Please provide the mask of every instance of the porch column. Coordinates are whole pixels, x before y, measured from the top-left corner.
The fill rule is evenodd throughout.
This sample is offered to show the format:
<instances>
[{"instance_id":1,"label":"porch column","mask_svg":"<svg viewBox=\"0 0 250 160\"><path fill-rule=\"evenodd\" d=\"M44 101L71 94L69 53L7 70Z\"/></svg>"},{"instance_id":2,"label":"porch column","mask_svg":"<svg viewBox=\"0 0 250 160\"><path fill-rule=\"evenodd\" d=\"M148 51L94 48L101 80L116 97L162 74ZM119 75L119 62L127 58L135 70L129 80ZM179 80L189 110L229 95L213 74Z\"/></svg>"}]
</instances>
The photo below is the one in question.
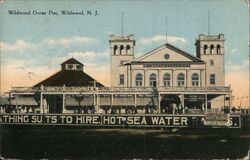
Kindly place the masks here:
<instances>
[{"instance_id":1,"label":"porch column","mask_svg":"<svg viewBox=\"0 0 250 160\"><path fill-rule=\"evenodd\" d=\"M231 92L230 90L229 99L229 113L231 113L232 101L232 90ZM231 90L231 88L229 89Z\"/></svg>"},{"instance_id":2,"label":"porch column","mask_svg":"<svg viewBox=\"0 0 250 160\"><path fill-rule=\"evenodd\" d=\"M96 97L94 96L96 96L93 92L93 104L95 107L96 103Z\"/></svg>"},{"instance_id":3,"label":"porch column","mask_svg":"<svg viewBox=\"0 0 250 160\"><path fill-rule=\"evenodd\" d=\"M202 87L202 70L200 70L200 77L199 75L200 79L199 86ZM192 77L191 80L192 82Z\"/></svg>"},{"instance_id":4,"label":"porch column","mask_svg":"<svg viewBox=\"0 0 250 160\"><path fill-rule=\"evenodd\" d=\"M161 108L160 103L161 105L160 101L161 103L161 96L159 92L158 97L158 113L161 113Z\"/></svg>"},{"instance_id":5,"label":"porch column","mask_svg":"<svg viewBox=\"0 0 250 160\"><path fill-rule=\"evenodd\" d=\"M62 113L66 113L65 102L65 94L63 92L62 99Z\"/></svg>"},{"instance_id":6,"label":"porch column","mask_svg":"<svg viewBox=\"0 0 250 160\"><path fill-rule=\"evenodd\" d=\"M223 114L225 111L226 99L226 95L224 93L224 99L223 110Z\"/></svg>"},{"instance_id":7,"label":"porch column","mask_svg":"<svg viewBox=\"0 0 250 160\"><path fill-rule=\"evenodd\" d=\"M181 97L181 102L182 112L185 113L184 100L184 94L182 94Z\"/></svg>"},{"instance_id":8,"label":"porch column","mask_svg":"<svg viewBox=\"0 0 250 160\"><path fill-rule=\"evenodd\" d=\"M143 80L144 82L144 87L146 87L146 70L144 70Z\"/></svg>"},{"instance_id":9,"label":"porch column","mask_svg":"<svg viewBox=\"0 0 250 160\"><path fill-rule=\"evenodd\" d=\"M96 93L96 101L97 113L99 113L99 98L100 98L98 93L97 95Z\"/></svg>"},{"instance_id":10,"label":"porch column","mask_svg":"<svg viewBox=\"0 0 250 160\"><path fill-rule=\"evenodd\" d=\"M188 74L189 70L186 69L185 72L186 70L186 76L185 80L186 84L184 84L187 88L189 86L188 81L189 83Z\"/></svg>"},{"instance_id":11,"label":"porch column","mask_svg":"<svg viewBox=\"0 0 250 160\"><path fill-rule=\"evenodd\" d=\"M40 113L44 113L43 100L43 95L41 91L40 96Z\"/></svg>"},{"instance_id":12,"label":"porch column","mask_svg":"<svg viewBox=\"0 0 250 160\"><path fill-rule=\"evenodd\" d=\"M137 106L137 94L134 94L134 106L138 113Z\"/></svg>"},{"instance_id":13,"label":"porch column","mask_svg":"<svg viewBox=\"0 0 250 160\"><path fill-rule=\"evenodd\" d=\"M113 106L113 101L114 103L113 98L113 94L111 94L111 106Z\"/></svg>"},{"instance_id":14,"label":"porch column","mask_svg":"<svg viewBox=\"0 0 250 160\"><path fill-rule=\"evenodd\" d=\"M207 94L205 94L205 114L207 114Z\"/></svg>"},{"instance_id":15,"label":"porch column","mask_svg":"<svg viewBox=\"0 0 250 160\"><path fill-rule=\"evenodd\" d=\"M134 105L136 108L137 102L137 94L134 94Z\"/></svg>"},{"instance_id":16,"label":"porch column","mask_svg":"<svg viewBox=\"0 0 250 160\"><path fill-rule=\"evenodd\" d=\"M158 73L157 83L156 87L160 87L161 86L160 83L161 82L160 79L160 71L161 70L157 69Z\"/></svg>"}]
</instances>

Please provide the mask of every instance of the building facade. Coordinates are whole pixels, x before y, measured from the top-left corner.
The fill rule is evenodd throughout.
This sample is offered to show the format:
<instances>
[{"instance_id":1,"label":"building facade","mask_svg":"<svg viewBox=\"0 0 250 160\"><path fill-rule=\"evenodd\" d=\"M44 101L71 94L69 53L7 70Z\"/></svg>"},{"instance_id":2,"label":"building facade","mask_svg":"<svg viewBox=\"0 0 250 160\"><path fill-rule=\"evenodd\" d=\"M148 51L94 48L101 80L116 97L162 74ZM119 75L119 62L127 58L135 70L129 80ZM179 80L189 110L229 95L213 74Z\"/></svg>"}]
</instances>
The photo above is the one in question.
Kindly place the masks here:
<instances>
[{"instance_id":1,"label":"building facade","mask_svg":"<svg viewBox=\"0 0 250 160\"><path fill-rule=\"evenodd\" d=\"M224 35L220 34L216 36L206 36L201 34L196 41L196 56L191 55L184 51L168 43L161 46L137 58L134 57L135 41L133 35L127 36L117 36L111 35L109 41L110 45L111 69L111 87L105 87L83 71L83 64L72 58L61 64L61 70L57 73L29 88L17 87L13 87L10 93L10 103L9 107L1 106L1 112L50 113L97 113L110 114L114 113L125 114L155 113L162 114L206 114L212 112L229 112L231 104L231 97L232 91L230 86L225 86L224 81Z\"/></svg>"},{"instance_id":2,"label":"building facade","mask_svg":"<svg viewBox=\"0 0 250 160\"><path fill-rule=\"evenodd\" d=\"M180 49L170 44L165 44L153 50L138 58L134 58L134 48L135 40L133 40L133 36L111 36L110 44L111 66L111 86L116 87L188 87L217 86L224 86L224 35L222 34L216 36L210 36L200 35L195 44L196 46L196 57L195 57Z\"/></svg>"}]
</instances>

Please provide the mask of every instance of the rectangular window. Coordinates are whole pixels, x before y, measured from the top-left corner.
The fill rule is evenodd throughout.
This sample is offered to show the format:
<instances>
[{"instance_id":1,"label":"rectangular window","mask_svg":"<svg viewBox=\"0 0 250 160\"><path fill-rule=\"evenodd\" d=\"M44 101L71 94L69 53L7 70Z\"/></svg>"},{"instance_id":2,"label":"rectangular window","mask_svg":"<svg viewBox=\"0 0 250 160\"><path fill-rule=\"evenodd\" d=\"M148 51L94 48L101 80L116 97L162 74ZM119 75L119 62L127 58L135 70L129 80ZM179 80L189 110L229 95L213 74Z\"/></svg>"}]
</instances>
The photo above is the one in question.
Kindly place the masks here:
<instances>
[{"instance_id":1,"label":"rectangular window","mask_svg":"<svg viewBox=\"0 0 250 160\"><path fill-rule=\"evenodd\" d=\"M214 66L214 60L210 60L210 66Z\"/></svg>"},{"instance_id":2,"label":"rectangular window","mask_svg":"<svg viewBox=\"0 0 250 160\"><path fill-rule=\"evenodd\" d=\"M150 86L152 87L156 87L157 85L156 81L150 81Z\"/></svg>"},{"instance_id":3,"label":"rectangular window","mask_svg":"<svg viewBox=\"0 0 250 160\"><path fill-rule=\"evenodd\" d=\"M142 81L140 80L136 80L136 86L142 86Z\"/></svg>"},{"instance_id":4,"label":"rectangular window","mask_svg":"<svg viewBox=\"0 0 250 160\"><path fill-rule=\"evenodd\" d=\"M118 84L123 85L125 84L125 78L124 74L120 74L119 78L119 82L121 82Z\"/></svg>"},{"instance_id":5,"label":"rectangular window","mask_svg":"<svg viewBox=\"0 0 250 160\"><path fill-rule=\"evenodd\" d=\"M184 82L185 84L184 80L179 80L178 82L178 86L180 86L180 87L184 86Z\"/></svg>"},{"instance_id":6,"label":"rectangular window","mask_svg":"<svg viewBox=\"0 0 250 160\"><path fill-rule=\"evenodd\" d=\"M163 81L164 83L165 88L166 86L170 86L170 80L165 80Z\"/></svg>"},{"instance_id":7,"label":"rectangular window","mask_svg":"<svg viewBox=\"0 0 250 160\"><path fill-rule=\"evenodd\" d=\"M210 74L210 85L215 85L215 83L216 79L215 74Z\"/></svg>"},{"instance_id":8,"label":"rectangular window","mask_svg":"<svg viewBox=\"0 0 250 160\"><path fill-rule=\"evenodd\" d=\"M79 65L76 65L76 69L78 70L82 70L82 69L81 65L77 64Z\"/></svg>"},{"instance_id":9,"label":"rectangular window","mask_svg":"<svg viewBox=\"0 0 250 160\"><path fill-rule=\"evenodd\" d=\"M73 69L73 65L71 64L67 64L67 68L68 70L72 70Z\"/></svg>"},{"instance_id":10,"label":"rectangular window","mask_svg":"<svg viewBox=\"0 0 250 160\"><path fill-rule=\"evenodd\" d=\"M192 86L198 86L199 85L199 81L194 81L196 80L192 81Z\"/></svg>"}]
</instances>

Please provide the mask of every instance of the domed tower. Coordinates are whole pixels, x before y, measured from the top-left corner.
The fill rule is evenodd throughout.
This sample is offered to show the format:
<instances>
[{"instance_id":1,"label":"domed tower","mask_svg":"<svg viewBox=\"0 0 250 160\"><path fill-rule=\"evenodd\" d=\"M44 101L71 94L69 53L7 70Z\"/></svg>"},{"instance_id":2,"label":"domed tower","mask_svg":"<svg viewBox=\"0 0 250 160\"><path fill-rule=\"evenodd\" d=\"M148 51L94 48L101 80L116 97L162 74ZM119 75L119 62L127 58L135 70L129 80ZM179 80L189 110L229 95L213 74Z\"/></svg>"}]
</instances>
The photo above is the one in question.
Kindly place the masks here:
<instances>
[{"instance_id":1,"label":"domed tower","mask_svg":"<svg viewBox=\"0 0 250 160\"><path fill-rule=\"evenodd\" d=\"M197 39L195 44L196 46L196 51L197 57L206 62L206 85L209 86L224 86L225 84L225 79L224 60L224 43L225 39L223 34L221 34L214 36L209 35L209 36L203 35L205 34L200 34L198 39Z\"/></svg>"},{"instance_id":2,"label":"domed tower","mask_svg":"<svg viewBox=\"0 0 250 160\"><path fill-rule=\"evenodd\" d=\"M134 50L135 42L134 37L133 35L125 36L117 36L111 35L109 40L110 44L111 65L111 86L114 87L128 87L128 82L129 78L128 71L128 66L124 65L125 63L133 59L134 57Z\"/></svg>"}]
</instances>

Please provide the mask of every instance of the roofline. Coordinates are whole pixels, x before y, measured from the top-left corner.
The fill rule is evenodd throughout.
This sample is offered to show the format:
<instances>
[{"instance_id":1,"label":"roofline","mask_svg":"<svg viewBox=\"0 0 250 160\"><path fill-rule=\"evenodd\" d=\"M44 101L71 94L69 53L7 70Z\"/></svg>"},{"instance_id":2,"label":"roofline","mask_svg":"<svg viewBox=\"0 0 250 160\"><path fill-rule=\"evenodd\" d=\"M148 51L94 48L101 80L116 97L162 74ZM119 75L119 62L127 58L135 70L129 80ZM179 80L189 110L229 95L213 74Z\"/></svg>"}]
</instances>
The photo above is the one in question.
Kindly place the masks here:
<instances>
[{"instance_id":1,"label":"roofline","mask_svg":"<svg viewBox=\"0 0 250 160\"><path fill-rule=\"evenodd\" d=\"M190 58L195 60L199 62L204 62L204 61L184 51L168 43L167 43L165 44L164 44L152 50L141 56L130 61L124 64L126 64L133 63L149 56L152 54L154 54L157 50L164 49L161 47L165 47L164 46L168 48L168 47L183 55L184 52L186 54L183 56L188 56Z\"/></svg>"},{"instance_id":2,"label":"roofline","mask_svg":"<svg viewBox=\"0 0 250 160\"><path fill-rule=\"evenodd\" d=\"M71 59L73 59L78 62L82 65L84 66L84 64L83 64L79 61L72 57L73 58L70 58L62 62L61 65L62 65L66 62Z\"/></svg>"},{"instance_id":3,"label":"roofline","mask_svg":"<svg viewBox=\"0 0 250 160\"><path fill-rule=\"evenodd\" d=\"M41 82L43 82L57 74L63 71L61 70L58 71L50 76L46 78L45 78L41 81L32 86L33 87L40 87L41 85L45 85ZM91 78L96 81L96 84L98 84L104 87L106 86L104 85L95 79L87 73L83 71L77 71L79 72L83 72L84 73Z\"/></svg>"},{"instance_id":4,"label":"roofline","mask_svg":"<svg viewBox=\"0 0 250 160\"><path fill-rule=\"evenodd\" d=\"M139 61L141 59L145 57L145 58L151 54L149 53L155 52L155 51L160 49L161 47L166 46L164 45L166 44L162 45L144 54L130 61L131 62L135 61ZM129 63L129 62L128 61L128 63Z\"/></svg>"},{"instance_id":5,"label":"roofline","mask_svg":"<svg viewBox=\"0 0 250 160\"><path fill-rule=\"evenodd\" d=\"M199 58L192 55L186 52L181 49L170 44L165 44L171 47L177 51L179 51L177 52L183 55L182 53L184 53L191 58L196 59L198 61L205 62L203 60L199 59Z\"/></svg>"},{"instance_id":6,"label":"roofline","mask_svg":"<svg viewBox=\"0 0 250 160\"><path fill-rule=\"evenodd\" d=\"M33 87L38 87L39 83L41 85L43 85L42 82L43 82L49 78L59 73L60 72L62 71L60 70L58 71L57 71L53 74L50 76L45 78L39 82L32 86ZM40 86L39 85L39 87L40 87Z\"/></svg>"}]
</instances>

